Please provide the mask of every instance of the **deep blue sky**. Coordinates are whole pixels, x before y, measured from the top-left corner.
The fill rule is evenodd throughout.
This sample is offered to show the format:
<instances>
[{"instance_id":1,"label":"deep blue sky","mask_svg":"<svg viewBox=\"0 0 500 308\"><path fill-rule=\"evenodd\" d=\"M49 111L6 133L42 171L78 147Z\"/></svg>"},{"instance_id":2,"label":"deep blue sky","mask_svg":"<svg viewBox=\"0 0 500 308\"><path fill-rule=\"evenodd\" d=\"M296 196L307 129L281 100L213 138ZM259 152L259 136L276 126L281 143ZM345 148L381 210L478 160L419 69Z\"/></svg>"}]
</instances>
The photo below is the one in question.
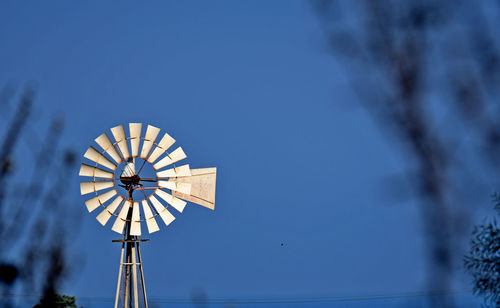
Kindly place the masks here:
<instances>
[{"instance_id":1,"label":"deep blue sky","mask_svg":"<svg viewBox=\"0 0 500 308\"><path fill-rule=\"evenodd\" d=\"M382 178L404 171L404 158L380 132L363 109L359 108L340 67L326 51L317 18L308 3L303 1L169 1L129 2L115 1L86 3L70 1L32 2L4 1L0 6L0 82L38 80L39 88L36 103L38 110L33 125L45 126L52 115L61 114L67 121L64 144L74 147L81 156L95 137L112 126L134 122L151 124L166 130L184 149L191 167L218 166L216 212L191 204L170 227L150 236L151 242L142 246L148 294L153 297L189 298L194 289L202 288L210 298L263 298L366 295L403 293L423 290L425 273L424 244L417 205L412 202L388 202L381 192ZM85 253L85 268L64 287L64 292L83 297L114 298L120 247L110 241L118 237L108 228L100 227L93 214L87 214L78 186L76 171L69 188L82 212L82 228L73 248L74 254ZM468 289L467 277L457 279L456 289ZM390 301L399 307L409 299ZM364 307L366 302L354 303L348 307Z\"/></svg>"}]
</instances>

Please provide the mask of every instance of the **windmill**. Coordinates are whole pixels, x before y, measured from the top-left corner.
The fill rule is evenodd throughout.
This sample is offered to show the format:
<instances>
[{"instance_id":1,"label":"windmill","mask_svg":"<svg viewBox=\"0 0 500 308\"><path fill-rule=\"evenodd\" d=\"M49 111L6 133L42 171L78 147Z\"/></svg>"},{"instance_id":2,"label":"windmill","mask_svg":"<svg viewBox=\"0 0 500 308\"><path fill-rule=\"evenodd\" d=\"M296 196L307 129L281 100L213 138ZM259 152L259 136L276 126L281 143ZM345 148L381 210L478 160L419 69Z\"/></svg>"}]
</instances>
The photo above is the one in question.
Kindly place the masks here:
<instances>
[{"instance_id":1,"label":"windmill","mask_svg":"<svg viewBox=\"0 0 500 308\"><path fill-rule=\"evenodd\" d=\"M214 210L215 198L216 168L191 169L188 164L178 166L175 164L187 157L182 148L178 147L169 153L168 151L175 141L168 133L164 133L162 138L158 140L160 129L149 124L142 136L143 123L129 123L129 134L127 138L123 124L110 129L114 142L104 132L94 140L101 150L91 145L83 156L92 163L82 163L79 175L87 178L80 183L81 195L94 194L94 196L86 200L85 204L89 212L102 208L96 218L104 227L114 215L112 230L123 235L123 239L113 240L122 244L121 255L114 307L136 308L140 306L148 307L142 261L139 244L150 240L138 238L142 235L141 225L144 221L149 234L158 231L159 227L156 218L160 218L167 227L176 219L170 208L181 214L188 201Z\"/></svg>"}]
</instances>

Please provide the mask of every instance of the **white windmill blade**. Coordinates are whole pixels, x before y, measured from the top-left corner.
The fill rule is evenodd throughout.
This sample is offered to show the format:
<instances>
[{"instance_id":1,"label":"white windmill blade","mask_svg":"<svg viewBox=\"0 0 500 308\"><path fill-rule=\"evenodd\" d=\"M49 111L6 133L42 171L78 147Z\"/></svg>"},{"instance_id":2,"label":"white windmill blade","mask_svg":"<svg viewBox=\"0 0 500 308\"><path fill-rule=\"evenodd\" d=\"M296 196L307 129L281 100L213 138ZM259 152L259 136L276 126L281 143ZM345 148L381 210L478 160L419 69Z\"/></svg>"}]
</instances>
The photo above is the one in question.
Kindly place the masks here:
<instances>
[{"instance_id":1,"label":"white windmill blade","mask_svg":"<svg viewBox=\"0 0 500 308\"><path fill-rule=\"evenodd\" d=\"M123 201L124 199L120 195L116 195L118 196L104 209L101 212L96 218L101 225L105 226L108 221L118 207Z\"/></svg>"},{"instance_id":2,"label":"white windmill blade","mask_svg":"<svg viewBox=\"0 0 500 308\"><path fill-rule=\"evenodd\" d=\"M165 208L158 199L156 199L152 194L151 196L150 194L149 199L151 202L157 213L158 213L162 212Z\"/></svg>"},{"instance_id":3,"label":"white windmill blade","mask_svg":"<svg viewBox=\"0 0 500 308\"><path fill-rule=\"evenodd\" d=\"M149 198L155 209L167 227L171 222L175 221L175 217L162 205L160 201L158 201L152 194Z\"/></svg>"},{"instance_id":4,"label":"white windmill blade","mask_svg":"<svg viewBox=\"0 0 500 308\"><path fill-rule=\"evenodd\" d=\"M150 234L160 230L159 229L159 228L152 212L146 199L141 201L145 218L148 231Z\"/></svg>"},{"instance_id":5,"label":"white windmill blade","mask_svg":"<svg viewBox=\"0 0 500 308\"><path fill-rule=\"evenodd\" d=\"M139 209L139 202L133 202L132 214L131 221L130 235L135 236L140 236L141 234L140 212Z\"/></svg>"},{"instance_id":6,"label":"white windmill blade","mask_svg":"<svg viewBox=\"0 0 500 308\"><path fill-rule=\"evenodd\" d=\"M190 169L189 164L187 164L181 166L161 171L157 173L157 177L160 178L180 177L183 176L191 176L191 172Z\"/></svg>"},{"instance_id":7,"label":"white windmill blade","mask_svg":"<svg viewBox=\"0 0 500 308\"><path fill-rule=\"evenodd\" d=\"M172 191L173 196L201 205L210 209L214 210L215 205L216 175L217 169L215 167L211 168L191 169L191 176L172 178L168 179L170 181L186 183L190 183L191 185L190 195L185 194L177 191Z\"/></svg>"},{"instance_id":8,"label":"white windmill blade","mask_svg":"<svg viewBox=\"0 0 500 308\"><path fill-rule=\"evenodd\" d=\"M147 161L152 164L162 155L167 151L169 147L175 143L175 139L174 139L167 133L165 133L163 137L160 141L157 146L148 158Z\"/></svg>"},{"instance_id":9,"label":"white windmill blade","mask_svg":"<svg viewBox=\"0 0 500 308\"><path fill-rule=\"evenodd\" d=\"M171 190L174 191L180 192L184 194L189 195L191 190L191 184L189 183L185 183L170 181L158 181L158 186L162 188L166 188Z\"/></svg>"},{"instance_id":10,"label":"white windmill blade","mask_svg":"<svg viewBox=\"0 0 500 308\"><path fill-rule=\"evenodd\" d=\"M101 165L112 170L116 170L117 166L92 146L90 146L86 152L85 151L84 157Z\"/></svg>"},{"instance_id":11,"label":"white windmill blade","mask_svg":"<svg viewBox=\"0 0 500 308\"><path fill-rule=\"evenodd\" d=\"M114 182L112 181L100 181L98 182L81 182L80 185L81 195L84 195L92 192L96 192L104 189L114 187Z\"/></svg>"},{"instance_id":12,"label":"white windmill blade","mask_svg":"<svg viewBox=\"0 0 500 308\"><path fill-rule=\"evenodd\" d=\"M115 139L122 154L124 159L128 159L130 156L126 138L125 131L123 125L119 125L110 129Z\"/></svg>"},{"instance_id":13,"label":"white windmill blade","mask_svg":"<svg viewBox=\"0 0 500 308\"><path fill-rule=\"evenodd\" d=\"M139 154L139 149L141 138L142 123L129 123L130 141L131 147L132 157L137 157Z\"/></svg>"},{"instance_id":14,"label":"white windmill blade","mask_svg":"<svg viewBox=\"0 0 500 308\"><path fill-rule=\"evenodd\" d=\"M135 165L134 160L133 158L129 158L126 163L124 168L120 176L121 177L132 177L134 174L135 176Z\"/></svg>"},{"instance_id":15,"label":"white windmill blade","mask_svg":"<svg viewBox=\"0 0 500 308\"><path fill-rule=\"evenodd\" d=\"M82 163L81 166L79 173L80 176L94 177L103 178L113 179L115 175L111 172L101 169L97 167L91 166L84 163Z\"/></svg>"},{"instance_id":16,"label":"white windmill blade","mask_svg":"<svg viewBox=\"0 0 500 308\"><path fill-rule=\"evenodd\" d=\"M187 157L181 147L178 147L178 148L159 161L153 166L155 170L161 169L171 164L181 160Z\"/></svg>"},{"instance_id":17,"label":"white windmill blade","mask_svg":"<svg viewBox=\"0 0 500 308\"><path fill-rule=\"evenodd\" d=\"M112 227L112 230L118 233L123 234L123 231L130 208L131 202L127 199L123 204L119 214L115 221L115 222Z\"/></svg>"},{"instance_id":18,"label":"white windmill blade","mask_svg":"<svg viewBox=\"0 0 500 308\"><path fill-rule=\"evenodd\" d=\"M105 132L98 137L94 141L118 164L120 164L122 160L121 156L119 155L110 139L109 138Z\"/></svg>"},{"instance_id":19,"label":"white windmill blade","mask_svg":"<svg viewBox=\"0 0 500 308\"><path fill-rule=\"evenodd\" d=\"M84 195L95 191L94 188L94 182L82 182L81 181L80 186L81 195Z\"/></svg>"},{"instance_id":20,"label":"white windmill blade","mask_svg":"<svg viewBox=\"0 0 500 308\"><path fill-rule=\"evenodd\" d=\"M145 159L147 158L149 154L153 144L155 141L160 131L160 129L151 125L148 125L144 139L143 146L142 146L140 158Z\"/></svg>"},{"instance_id":21,"label":"white windmill blade","mask_svg":"<svg viewBox=\"0 0 500 308\"><path fill-rule=\"evenodd\" d=\"M101 194L94 197L85 201L85 203L89 212L91 212L101 205L102 204L103 204L115 195L117 194L117 193L116 189L114 189Z\"/></svg>"},{"instance_id":22,"label":"white windmill blade","mask_svg":"<svg viewBox=\"0 0 500 308\"><path fill-rule=\"evenodd\" d=\"M160 211L159 215L165 224L167 226L175 220L175 218L166 208L161 212Z\"/></svg>"},{"instance_id":23,"label":"white windmill blade","mask_svg":"<svg viewBox=\"0 0 500 308\"><path fill-rule=\"evenodd\" d=\"M187 203L184 201L174 197L166 192L159 189L155 190L155 194L165 201L177 210L177 211L182 212L185 207Z\"/></svg>"}]
</instances>

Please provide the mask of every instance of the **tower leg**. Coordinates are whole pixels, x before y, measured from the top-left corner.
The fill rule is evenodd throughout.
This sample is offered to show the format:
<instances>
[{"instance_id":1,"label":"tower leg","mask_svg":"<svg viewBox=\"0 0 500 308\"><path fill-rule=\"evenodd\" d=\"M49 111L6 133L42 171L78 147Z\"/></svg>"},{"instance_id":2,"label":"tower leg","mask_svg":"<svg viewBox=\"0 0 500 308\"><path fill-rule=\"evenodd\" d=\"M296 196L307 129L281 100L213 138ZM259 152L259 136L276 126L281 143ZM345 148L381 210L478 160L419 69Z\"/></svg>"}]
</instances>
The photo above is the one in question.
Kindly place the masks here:
<instances>
[{"instance_id":1,"label":"tower leg","mask_svg":"<svg viewBox=\"0 0 500 308\"><path fill-rule=\"evenodd\" d=\"M123 261L125 246L125 242L123 242L121 251L120 264L119 268L118 281L116 290L115 303L114 308L118 308L118 305L120 294L121 279L122 273Z\"/></svg>"},{"instance_id":2,"label":"tower leg","mask_svg":"<svg viewBox=\"0 0 500 308\"><path fill-rule=\"evenodd\" d=\"M139 264L141 280L143 293L143 299L145 304L145 308L148 308L148 304L146 292L145 281L143 272L142 259L140 251L139 242L136 243L137 247L137 251Z\"/></svg>"}]
</instances>

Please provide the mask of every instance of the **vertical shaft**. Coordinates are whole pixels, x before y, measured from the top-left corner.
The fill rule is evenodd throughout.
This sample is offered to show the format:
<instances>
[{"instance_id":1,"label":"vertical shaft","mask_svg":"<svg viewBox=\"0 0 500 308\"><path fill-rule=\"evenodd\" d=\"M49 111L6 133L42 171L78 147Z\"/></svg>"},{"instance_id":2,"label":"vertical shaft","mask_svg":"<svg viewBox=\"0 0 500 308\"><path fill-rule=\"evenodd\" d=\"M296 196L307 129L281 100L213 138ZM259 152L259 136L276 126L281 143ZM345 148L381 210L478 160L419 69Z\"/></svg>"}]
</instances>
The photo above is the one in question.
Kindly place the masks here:
<instances>
[{"instance_id":1,"label":"vertical shaft","mask_svg":"<svg viewBox=\"0 0 500 308\"><path fill-rule=\"evenodd\" d=\"M125 293L125 301L124 299L125 308L128 308L130 303L130 307L132 308L131 301L132 293L130 289L131 289L131 285L130 281L131 276L130 265L131 261L130 250L130 242L126 242L126 255L127 253L126 261L125 270L126 268Z\"/></svg>"},{"instance_id":2,"label":"vertical shaft","mask_svg":"<svg viewBox=\"0 0 500 308\"><path fill-rule=\"evenodd\" d=\"M130 242L127 241L125 244L126 244L126 258L124 266L125 266L125 274L124 301L124 308L128 308L129 303L131 295L129 291L130 285L130 264L131 260L130 255ZM127 239L128 241L128 236Z\"/></svg>"},{"instance_id":3,"label":"vertical shaft","mask_svg":"<svg viewBox=\"0 0 500 308\"><path fill-rule=\"evenodd\" d=\"M131 250L132 238L130 235L131 222L132 212L130 207L128 212L125 226L126 246L126 259L125 270L126 274L125 279L125 287L124 308L128 308L128 304L132 308L132 295L131 272L131 264L132 260L131 255L132 251ZM129 196L128 200L130 201L131 208L133 205L132 190L129 190Z\"/></svg>"},{"instance_id":4,"label":"vertical shaft","mask_svg":"<svg viewBox=\"0 0 500 308\"><path fill-rule=\"evenodd\" d=\"M135 246L136 244L134 241L132 244L131 242L132 250L132 263L133 281L134 301L134 308L139 308L138 299L137 277L137 269L136 254L136 250Z\"/></svg>"}]
</instances>

